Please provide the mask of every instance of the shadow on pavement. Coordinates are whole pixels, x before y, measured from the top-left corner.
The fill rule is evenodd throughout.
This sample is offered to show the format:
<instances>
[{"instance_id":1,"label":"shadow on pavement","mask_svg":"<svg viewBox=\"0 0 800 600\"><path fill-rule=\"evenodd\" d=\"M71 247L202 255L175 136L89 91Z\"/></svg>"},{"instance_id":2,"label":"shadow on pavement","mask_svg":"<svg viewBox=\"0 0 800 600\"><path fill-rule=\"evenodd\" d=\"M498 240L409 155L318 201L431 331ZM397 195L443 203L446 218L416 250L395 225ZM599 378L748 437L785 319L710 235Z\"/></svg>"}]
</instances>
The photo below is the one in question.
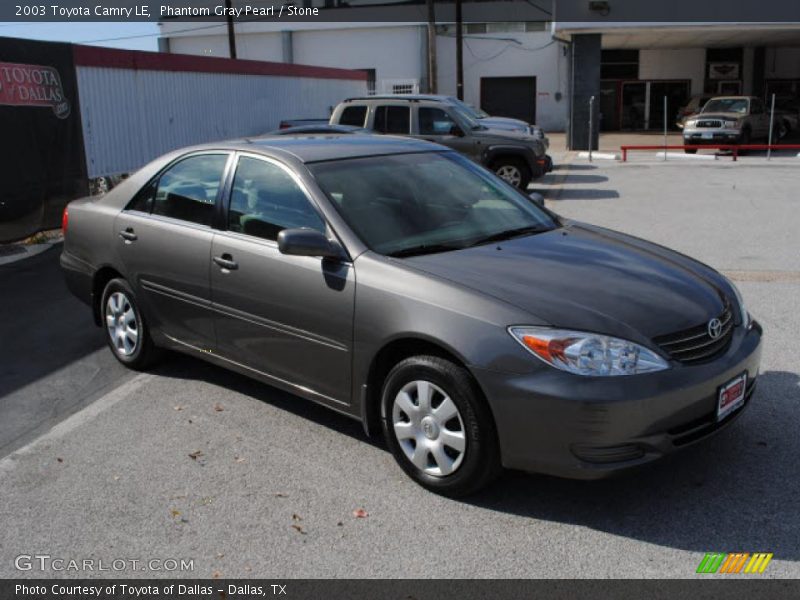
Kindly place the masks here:
<instances>
[{"instance_id":1,"label":"shadow on pavement","mask_svg":"<svg viewBox=\"0 0 800 600\"><path fill-rule=\"evenodd\" d=\"M787 420L787 415L794 415L800 398L800 377L792 372L770 371L759 376L759 385L748 411L727 430L649 467L618 478L592 482L584 482L509 472L488 490L471 499L469 503L495 511L578 525L659 545L699 552L767 551L775 553L776 560L800 560L800 521L798 514L800 479L796 477L796 462L800 452L800 439L794 422Z\"/></svg>"},{"instance_id":2,"label":"shadow on pavement","mask_svg":"<svg viewBox=\"0 0 800 600\"><path fill-rule=\"evenodd\" d=\"M760 375L758 388L747 412L731 428L646 468L615 479L586 482L509 471L485 491L462 502L488 510L582 526L659 545L700 552L711 551L773 551L777 559L800 560L798 505L800 481L795 475L800 442L795 426L786 419L800 399L800 378L796 373L772 371ZM155 373L169 377L198 379L247 395L386 451L380 437L367 438L358 422L313 403L239 375L186 356L171 355Z\"/></svg>"},{"instance_id":3,"label":"shadow on pavement","mask_svg":"<svg viewBox=\"0 0 800 600\"><path fill-rule=\"evenodd\" d=\"M89 308L73 296L66 287L59 265L59 258L62 245L58 244L38 255L13 263L0 266L0 329L0 398L74 362L105 345L101 329L95 326Z\"/></svg>"}]
</instances>

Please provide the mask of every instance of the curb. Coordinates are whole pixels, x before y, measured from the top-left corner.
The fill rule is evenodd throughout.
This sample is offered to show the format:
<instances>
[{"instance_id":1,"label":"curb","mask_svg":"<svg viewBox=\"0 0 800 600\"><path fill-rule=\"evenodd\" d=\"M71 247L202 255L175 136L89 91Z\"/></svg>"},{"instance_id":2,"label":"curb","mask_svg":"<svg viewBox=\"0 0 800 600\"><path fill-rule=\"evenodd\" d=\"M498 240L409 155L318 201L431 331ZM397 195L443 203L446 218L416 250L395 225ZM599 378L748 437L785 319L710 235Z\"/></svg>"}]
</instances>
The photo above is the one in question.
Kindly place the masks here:
<instances>
[{"instance_id":1,"label":"curb","mask_svg":"<svg viewBox=\"0 0 800 600\"><path fill-rule=\"evenodd\" d=\"M62 240L54 240L49 242L40 244L17 245L13 245L14 249L10 254L4 255L0 255L0 266L16 263L32 257L42 253L49 249L53 246L62 243Z\"/></svg>"}]
</instances>

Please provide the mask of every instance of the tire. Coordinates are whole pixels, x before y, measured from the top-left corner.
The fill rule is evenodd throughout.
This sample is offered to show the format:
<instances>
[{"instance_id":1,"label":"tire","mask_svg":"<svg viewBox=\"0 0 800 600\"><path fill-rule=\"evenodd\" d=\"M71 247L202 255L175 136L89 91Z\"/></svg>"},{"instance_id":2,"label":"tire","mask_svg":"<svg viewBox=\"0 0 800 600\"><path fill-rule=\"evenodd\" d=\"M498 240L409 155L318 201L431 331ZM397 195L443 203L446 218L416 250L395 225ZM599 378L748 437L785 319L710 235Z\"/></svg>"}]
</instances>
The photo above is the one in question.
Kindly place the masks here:
<instances>
[{"instance_id":1,"label":"tire","mask_svg":"<svg viewBox=\"0 0 800 600\"><path fill-rule=\"evenodd\" d=\"M739 145L747 145L751 143L751 133L749 129L743 130L739 140ZM747 154L748 150L739 150L738 152L739 156Z\"/></svg>"},{"instance_id":2,"label":"tire","mask_svg":"<svg viewBox=\"0 0 800 600\"><path fill-rule=\"evenodd\" d=\"M773 142L781 140L789 134L790 128L788 124L782 120L774 125L772 138Z\"/></svg>"},{"instance_id":3,"label":"tire","mask_svg":"<svg viewBox=\"0 0 800 600\"><path fill-rule=\"evenodd\" d=\"M685 148L684 151L687 154L695 154L697 153L697 149L696 148L692 149Z\"/></svg>"},{"instance_id":4,"label":"tire","mask_svg":"<svg viewBox=\"0 0 800 600\"><path fill-rule=\"evenodd\" d=\"M496 174L510 184L524 191L529 184L532 178L531 170L523 160L515 157L501 157L493 162L491 168Z\"/></svg>"},{"instance_id":5,"label":"tire","mask_svg":"<svg viewBox=\"0 0 800 600\"><path fill-rule=\"evenodd\" d=\"M108 282L103 293L101 303L101 322L106 334L106 340L115 358L124 365L134 370L142 370L149 366L157 357L157 349L152 342L152 338L138 306L133 290L124 279L116 278Z\"/></svg>"},{"instance_id":6,"label":"tire","mask_svg":"<svg viewBox=\"0 0 800 600\"><path fill-rule=\"evenodd\" d=\"M493 419L483 395L469 372L447 360L432 356L416 356L401 361L388 374L382 390L382 423L384 435L391 451L399 465L412 479L430 491L449 497L461 497L474 493L492 480L501 471L499 445Z\"/></svg>"}]
</instances>

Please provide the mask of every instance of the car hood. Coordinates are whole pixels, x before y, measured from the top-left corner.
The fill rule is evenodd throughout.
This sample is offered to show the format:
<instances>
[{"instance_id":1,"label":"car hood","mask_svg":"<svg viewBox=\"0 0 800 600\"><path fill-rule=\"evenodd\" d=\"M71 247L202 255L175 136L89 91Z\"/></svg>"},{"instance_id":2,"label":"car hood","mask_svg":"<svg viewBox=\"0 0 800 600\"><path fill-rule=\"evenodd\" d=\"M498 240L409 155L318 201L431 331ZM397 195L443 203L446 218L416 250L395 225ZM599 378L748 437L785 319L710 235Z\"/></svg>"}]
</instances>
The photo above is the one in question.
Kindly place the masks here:
<instances>
[{"instance_id":1,"label":"car hood","mask_svg":"<svg viewBox=\"0 0 800 600\"><path fill-rule=\"evenodd\" d=\"M491 129L516 130L527 132L529 131L529 124L521 120L517 119L501 117L490 116L488 117L479 118L479 123Z\"/></svg>"},{"instance_id":2,"label":"car hood","mask_svg":"<svg viewBox=\"0 0 800 600\"><path fill-rule=\"evenodd\" d=\"M718 119L737 120L741 118L747 116L740 113L732 112L713 112L711 113L698 113L691 116L691 118L696 119Z\"/></svg>"},{"instance_id":3,"label":"car hood","mask_svg":"<svg viewBox=\"0 0 800 600\"><path fill-rule=\"evenodd\" d=\"M657 336L678 331L702 324L723 311L724 299L718 286L721 276L709 267L663 247L609 230L570 222L565 227L543 233L451 252L433 254L404 259L407 265L504 301L531 314L536 319L532 323L604 333L642 342Z\"/></svg>"},{"instance_id":4,"label":"car hood","mask_svg":"<svg viewBox=\"0 0 800 600\"><path fill-rule=\"evenodd\" d=\"M495 129L489 128L487 129L480 129L474 130L470 133L478 138L491 139L495 139L499 141L506 141L520 143L528 143L539 141L527 131L523 131L508 129Z\"/></svg>"}]
</instances>

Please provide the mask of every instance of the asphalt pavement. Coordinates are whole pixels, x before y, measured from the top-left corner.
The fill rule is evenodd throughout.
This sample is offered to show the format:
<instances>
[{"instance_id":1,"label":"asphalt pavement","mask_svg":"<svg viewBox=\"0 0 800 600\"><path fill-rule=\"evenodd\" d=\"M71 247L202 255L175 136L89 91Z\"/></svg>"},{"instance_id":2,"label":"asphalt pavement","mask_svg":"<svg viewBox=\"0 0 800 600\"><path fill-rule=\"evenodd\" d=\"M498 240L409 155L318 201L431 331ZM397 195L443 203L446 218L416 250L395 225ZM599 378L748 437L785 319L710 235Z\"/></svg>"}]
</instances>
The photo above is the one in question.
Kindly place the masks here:
<instances>
[{"instance_id":1,"label":"asphalt pavement","mask_svg":"<svg viewBox=\"0 0 800 600\"><path fill-rule=\"evenodd\" d=\"M0 578L43 575L14 568L14 557L38 552L61 558L191 560L193 570L101 572L94 576L320 577L692 577L705 552L774 552L774 557L763 577L800 577L800 486L796 466L800 445L797 428L800 394L800 264L795 237L800 220L794 207L800 172L782 165L736 171L700 165L642 169L574 162L570 168L561 167L540 184L553 208L567 216L610 226L673 246L733 275L751 311L766 329L759 387L746 413L724 432L633 475L607 481L581 482L509 472L483 493L462 502L442 498L421 489L404 476L380 441L366 438L358 423L281 391L187 357L170 355L150 373L132 375L116 368L82 304L73 305L55 279L40 287L38 274L54 268L48 255L27 260L18 280L39 290L40 308L23 293L17 303L6 303L7 280L2 281L2 417L10 395L44 405L54 377L64 377L73 403L84 406L0 462ZM40 297L60 294L63 317L52 334L32 333L57 314ZM81 384L102 376L102 389L79 401ZM73 341L63 359L50 356L66 336ZM13 365L41 360L50 362L17 375ZM47 575L77 577L88 573L47 571ZM24 346L7 351L6 338ZM16 427L33 431L20 415Z\"/></svg>"}]
</instances>

